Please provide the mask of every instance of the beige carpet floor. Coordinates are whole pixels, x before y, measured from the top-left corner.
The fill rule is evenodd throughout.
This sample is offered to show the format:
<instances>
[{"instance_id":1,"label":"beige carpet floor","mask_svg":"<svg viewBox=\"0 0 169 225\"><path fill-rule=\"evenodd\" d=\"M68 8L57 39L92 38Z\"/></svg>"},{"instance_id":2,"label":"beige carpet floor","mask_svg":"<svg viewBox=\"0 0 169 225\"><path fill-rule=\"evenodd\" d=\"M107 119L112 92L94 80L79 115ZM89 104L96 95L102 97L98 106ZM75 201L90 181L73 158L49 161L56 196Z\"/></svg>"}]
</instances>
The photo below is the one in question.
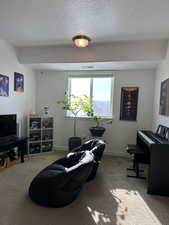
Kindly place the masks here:
<instances>
[{"instance_id":1,"label":"beige carpet floor","mask_svg":"<svg viewBox=\"0 0 169 225\"><path fill-rule=\"evenodd\" d=\"M96 179L91 182L86 184L76 201L69 205L63 208L47 208L37 205L30 200L27 193L29 185L33 177L43 168L55 160L63 155L63 152L51 155L39 156L26 161L24 164L18 164L0 173L0 225L106 225L104 224L119 225L169 225L169 197L146 195L146 181L129 178L126 177L126 168L130 162L126 159L108 156L104 157L99 169Z\"/></svg>"}]
</instances>

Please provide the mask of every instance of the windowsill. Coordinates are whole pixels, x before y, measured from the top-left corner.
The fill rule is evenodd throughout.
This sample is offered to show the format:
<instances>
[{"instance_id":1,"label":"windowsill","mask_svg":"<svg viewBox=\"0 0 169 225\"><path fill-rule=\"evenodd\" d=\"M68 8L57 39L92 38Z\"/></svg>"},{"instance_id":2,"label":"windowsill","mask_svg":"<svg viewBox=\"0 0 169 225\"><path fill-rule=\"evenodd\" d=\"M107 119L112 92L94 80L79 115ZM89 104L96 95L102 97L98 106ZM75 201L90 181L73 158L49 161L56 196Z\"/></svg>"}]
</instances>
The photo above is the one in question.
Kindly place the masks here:
<instances>
[{"instance_id":1,"label":"windowsill","mask_svg":"<svg viewBox=\"0 0 169 225\"><path fill-rule=\"evenodd\" d=\"M90 120L94 120L93 117L84 117L80 116L82 117L75 117L78 119L83 119ZM101 117L101 121L102 119L105 120L113 120L114 119L113 115L112 117ZM74 119L74 117L70 116L65 116L66 119Z\"/></svg>"}]
</instances>

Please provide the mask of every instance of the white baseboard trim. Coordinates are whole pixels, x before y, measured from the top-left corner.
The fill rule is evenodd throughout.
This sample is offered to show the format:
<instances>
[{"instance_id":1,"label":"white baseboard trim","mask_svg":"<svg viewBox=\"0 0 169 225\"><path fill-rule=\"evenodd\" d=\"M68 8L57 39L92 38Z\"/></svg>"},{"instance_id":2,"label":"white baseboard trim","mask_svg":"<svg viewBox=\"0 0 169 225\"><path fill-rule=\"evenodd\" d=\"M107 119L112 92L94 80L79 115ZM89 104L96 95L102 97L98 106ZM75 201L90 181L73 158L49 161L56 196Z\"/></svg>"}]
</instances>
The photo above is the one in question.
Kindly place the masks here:
<instances>
[{"instance_id":1,"label":"white baseboard trim","mask_svg":"<svg viewBox=\"0 0 169 225\"><path fill-rule=\"evenodd\" d=\"M104 151L104 155L107 155L117 157L122 157L129 158L129 156L124 152L116 152ZM61 151L68 152L68 146L60 146L54 145L53 148L54 151Z\"/></svg>"}]
</instances>

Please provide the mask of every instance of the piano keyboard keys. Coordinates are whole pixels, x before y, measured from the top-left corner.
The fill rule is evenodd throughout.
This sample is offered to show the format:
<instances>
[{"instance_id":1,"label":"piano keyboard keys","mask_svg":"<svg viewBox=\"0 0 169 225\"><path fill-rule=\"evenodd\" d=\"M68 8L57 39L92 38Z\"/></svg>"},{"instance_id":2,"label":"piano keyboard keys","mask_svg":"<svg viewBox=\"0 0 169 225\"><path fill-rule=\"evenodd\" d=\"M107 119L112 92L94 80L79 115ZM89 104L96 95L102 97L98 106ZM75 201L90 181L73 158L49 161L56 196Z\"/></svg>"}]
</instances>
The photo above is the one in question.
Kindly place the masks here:
<instances>
[{"instance_id":1,"label":"piano keyboard keys","mask_svg":"<svg viewBox=\"0 0 169 225\"><path fill-rule=\"evenodd\" d=\"M141 131L138 131L138 134L144 138L149 144L154 144L156 142L153 141L148 137Z\"/></svg>"}]
</instances>

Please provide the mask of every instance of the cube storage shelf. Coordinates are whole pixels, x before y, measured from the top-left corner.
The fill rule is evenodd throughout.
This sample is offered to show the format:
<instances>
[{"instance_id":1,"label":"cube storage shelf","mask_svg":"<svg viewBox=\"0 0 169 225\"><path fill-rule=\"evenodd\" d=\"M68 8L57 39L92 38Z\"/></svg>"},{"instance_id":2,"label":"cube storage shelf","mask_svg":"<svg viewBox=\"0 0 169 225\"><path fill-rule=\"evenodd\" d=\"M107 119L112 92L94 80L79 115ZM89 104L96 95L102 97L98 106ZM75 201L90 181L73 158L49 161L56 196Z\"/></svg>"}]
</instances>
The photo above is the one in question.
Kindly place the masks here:
<instances>
[{"instance_id":1,"label":"cube storage shelf","mask_svg":"<svg viewBox=\"0 0 169 225\"><path fill-rule=\"evenodd\" d=\"M37 117L29 117L28 120L28 138L29 136L28 143L28 153L31 154L35 154L45 152L51 152L53 149L53 124L54 122L53 117L41 117L35 116Z\"/></svg>"}]
</instances>

